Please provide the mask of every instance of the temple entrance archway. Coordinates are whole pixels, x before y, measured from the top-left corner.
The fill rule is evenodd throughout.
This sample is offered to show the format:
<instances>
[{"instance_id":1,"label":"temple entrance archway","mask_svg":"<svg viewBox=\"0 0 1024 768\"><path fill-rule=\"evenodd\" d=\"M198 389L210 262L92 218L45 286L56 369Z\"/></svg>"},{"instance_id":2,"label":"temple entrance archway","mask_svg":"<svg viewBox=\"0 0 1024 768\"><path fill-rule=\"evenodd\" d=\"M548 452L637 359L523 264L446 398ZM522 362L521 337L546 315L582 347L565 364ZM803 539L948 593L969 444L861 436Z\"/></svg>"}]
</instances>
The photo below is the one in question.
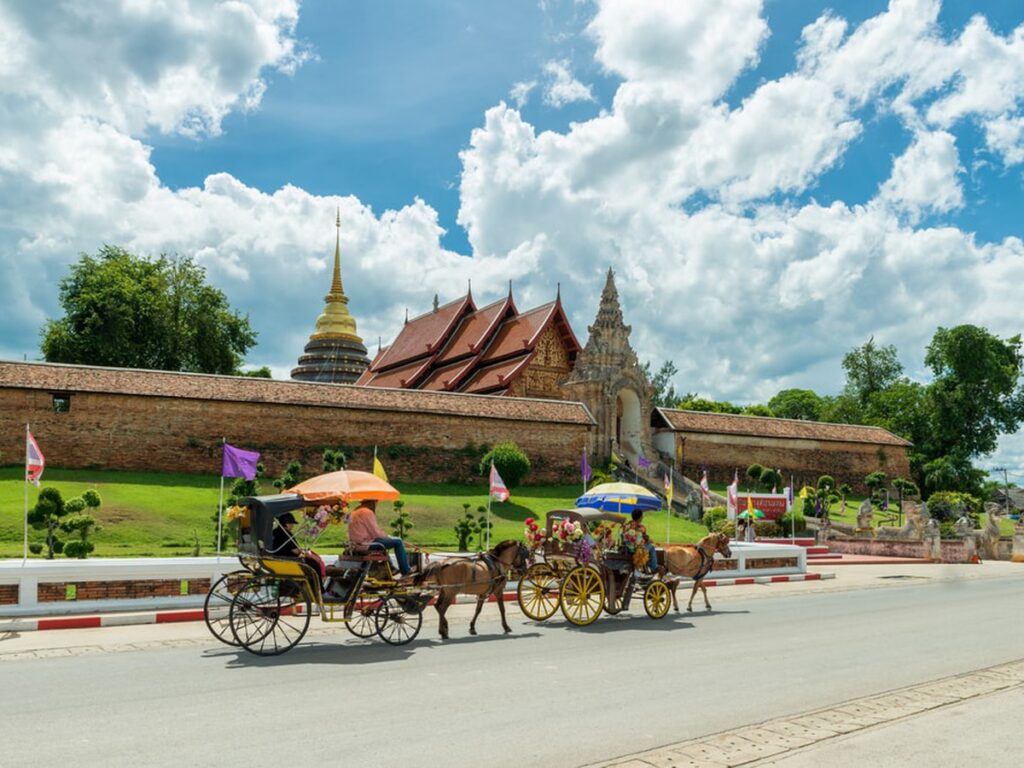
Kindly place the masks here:
<instances>
[{"instance_id":1,"label":"temple entrance archway","mask_svg":"<svg viewBox=\"0 0 1024 768\"><path fill-rule=\"evenodd\" d=\"M616 427L615 434L617 443L632 461L636 460L637 455L642 452L643 444L643 436L642 429L643 421L641 415L642 411L640 397L631 389L621 389L618 394L616 400Z\"/></svg>"}]
</instances>

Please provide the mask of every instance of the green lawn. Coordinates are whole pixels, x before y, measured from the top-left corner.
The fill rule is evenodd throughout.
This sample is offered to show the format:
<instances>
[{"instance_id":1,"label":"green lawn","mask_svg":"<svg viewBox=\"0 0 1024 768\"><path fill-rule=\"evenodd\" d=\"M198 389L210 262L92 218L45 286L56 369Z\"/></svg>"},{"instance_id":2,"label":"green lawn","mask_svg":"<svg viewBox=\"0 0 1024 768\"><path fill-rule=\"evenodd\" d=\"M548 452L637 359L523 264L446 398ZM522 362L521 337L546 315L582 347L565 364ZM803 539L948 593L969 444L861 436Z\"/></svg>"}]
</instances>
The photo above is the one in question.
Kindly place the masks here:
<instances>
[{"instance_id":1,"label":"green lawn","mask_svg":"<svg viewBox=\"0 0 1024 768\"><path fill-rule=\"evenodd\" d=\"M47 468L43 485L57 487L66 499L94 487L100 494L104 504L95 512L101 528L91 539L97 547L94 556L186 556L192 554L196 534L200 538L201 554L213 554L216 531L215 516L219 494L218 476ZM453 549L458 542L452 526L463 513L463 503L469 503L472 510L487 503L486 485L397 484L415 526L406 540L431 549ZM530 516L540 517L550 509L572 506L580 490L578 485L566 486L532 486L515 489L510 501L492 505L492 541L523 537L523 521ZM23 549L24 484L22 467L0 468L0 557L21 557ZM696 541L707 532L701 525L673 517L670 541L678 543ZM315 546L326 554L337 550L346 537L344 526L330 526ZM645 514L645 521L653 538L660 543L665 539L666 513L658 512ZM384 502L377 511L382 527L388 528L394 516L391 503ZM42 542L42 532L29 529L30 541ZM39 490L29 485L29 506L33 505ZM262 493L274 492L269 483Z\"/></svg>"}]
</instances>

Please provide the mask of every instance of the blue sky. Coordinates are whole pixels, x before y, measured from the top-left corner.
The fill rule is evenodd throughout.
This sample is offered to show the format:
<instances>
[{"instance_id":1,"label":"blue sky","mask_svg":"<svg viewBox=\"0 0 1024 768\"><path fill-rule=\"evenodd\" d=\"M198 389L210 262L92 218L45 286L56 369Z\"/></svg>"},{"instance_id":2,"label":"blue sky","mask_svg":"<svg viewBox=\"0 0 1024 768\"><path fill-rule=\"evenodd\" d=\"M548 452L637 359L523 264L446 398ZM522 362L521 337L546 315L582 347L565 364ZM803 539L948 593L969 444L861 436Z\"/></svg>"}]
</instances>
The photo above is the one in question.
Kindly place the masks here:
<instances>
[{"instance_id":1,"label":"blue sky","mask_svg":"<svg viewBox=\"0 0 1024 768\"><path fill-rule=\"evenodd\" d=\"M781 388L797 386L832 394L842 385L841 356L870 337L896 345L909 375L924 378L923 351L937 326L973 321L1003 336L1021 333L1017 289L1024 276L1020 218L1024 161L1024 7L1020 2L751 0L603 0L356 2L275 0L227 5L208 0L124 7L118 2L31 4L0 0L0 256L11 295L0 310L0 358L37 357L39 326L58 312L56 285L78 253L112 242L143 253L193 254L235 306L249 313L260 336L248 359L285 377L309 334L327 286L336 208L342 211L343 272L353 311L369 344L394 337L404 315L456 297L470 279L479 300L498 298L511 280L522 307L552 299L558 283L576 333L585 339L607 267L614 267L633 343L643 361L677 363L676 389L743 402L764 401ZM1008 440L994 460L1024 465L1024 440Z\"/></svg>"}]
</instances>

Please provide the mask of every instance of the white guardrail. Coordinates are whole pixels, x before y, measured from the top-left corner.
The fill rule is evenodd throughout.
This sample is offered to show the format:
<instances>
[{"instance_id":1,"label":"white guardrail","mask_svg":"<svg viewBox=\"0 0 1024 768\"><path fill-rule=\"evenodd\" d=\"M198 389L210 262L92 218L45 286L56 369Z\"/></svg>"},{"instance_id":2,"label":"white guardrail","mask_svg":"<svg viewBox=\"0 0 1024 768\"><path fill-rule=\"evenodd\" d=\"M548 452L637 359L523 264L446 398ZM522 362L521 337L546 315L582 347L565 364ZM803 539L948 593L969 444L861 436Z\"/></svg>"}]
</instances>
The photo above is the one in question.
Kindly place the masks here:
<instances>
[{"instance_id":1,"label":"white guardrail","mask_svg":"<svg viewBox=\"0 0 1024 768\"><path fill-rule=\"evenodd\" d=\"M17 585L18 600L16 604L0 605L0 616L32 616L201 607L206 595L180 595L161 597L86 600L72 599L39 602L39 585L49 583L79 584L97 582L136 581L187 581L197 579L209 579L211 583L224 573L241 568L236 557L225 555L220 557L170 558L96 558L84 560L60 559L0 560L0 585ZM730 546L737 565L736 570L715 570L709 578L724 579L806 573L806 548L793 545L732 542ZM751 567L756 559L796 559L796 566L768 568ZM457 553L432 553L431 559L435 560ZM324 558L330 563L334 557L328 554Z\"/></svg>"}]
</instances>

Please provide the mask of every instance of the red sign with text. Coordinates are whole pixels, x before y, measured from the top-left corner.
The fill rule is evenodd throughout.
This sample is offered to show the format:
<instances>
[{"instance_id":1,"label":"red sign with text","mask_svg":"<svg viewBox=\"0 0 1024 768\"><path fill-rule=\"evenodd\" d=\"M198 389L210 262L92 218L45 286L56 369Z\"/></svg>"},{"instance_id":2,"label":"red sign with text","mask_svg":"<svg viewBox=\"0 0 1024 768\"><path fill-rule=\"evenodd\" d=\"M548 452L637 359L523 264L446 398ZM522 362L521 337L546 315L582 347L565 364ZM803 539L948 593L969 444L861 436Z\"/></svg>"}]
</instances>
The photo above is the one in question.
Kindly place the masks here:
<instances>
[{"instance_id":1,"label":"red sign with text","mask_svg":"<svg viewBox=\"0 0 1024 768\"><path fill-rule=\"evenodd\" d=\"M787 510L788 500L786 494L745 494L739 493L737 497L737 514L747 511L747 502L748 496L752 499L754 508L763 512L766 520L774 520L783 516Z\"/></svg>"}]
</instances>

